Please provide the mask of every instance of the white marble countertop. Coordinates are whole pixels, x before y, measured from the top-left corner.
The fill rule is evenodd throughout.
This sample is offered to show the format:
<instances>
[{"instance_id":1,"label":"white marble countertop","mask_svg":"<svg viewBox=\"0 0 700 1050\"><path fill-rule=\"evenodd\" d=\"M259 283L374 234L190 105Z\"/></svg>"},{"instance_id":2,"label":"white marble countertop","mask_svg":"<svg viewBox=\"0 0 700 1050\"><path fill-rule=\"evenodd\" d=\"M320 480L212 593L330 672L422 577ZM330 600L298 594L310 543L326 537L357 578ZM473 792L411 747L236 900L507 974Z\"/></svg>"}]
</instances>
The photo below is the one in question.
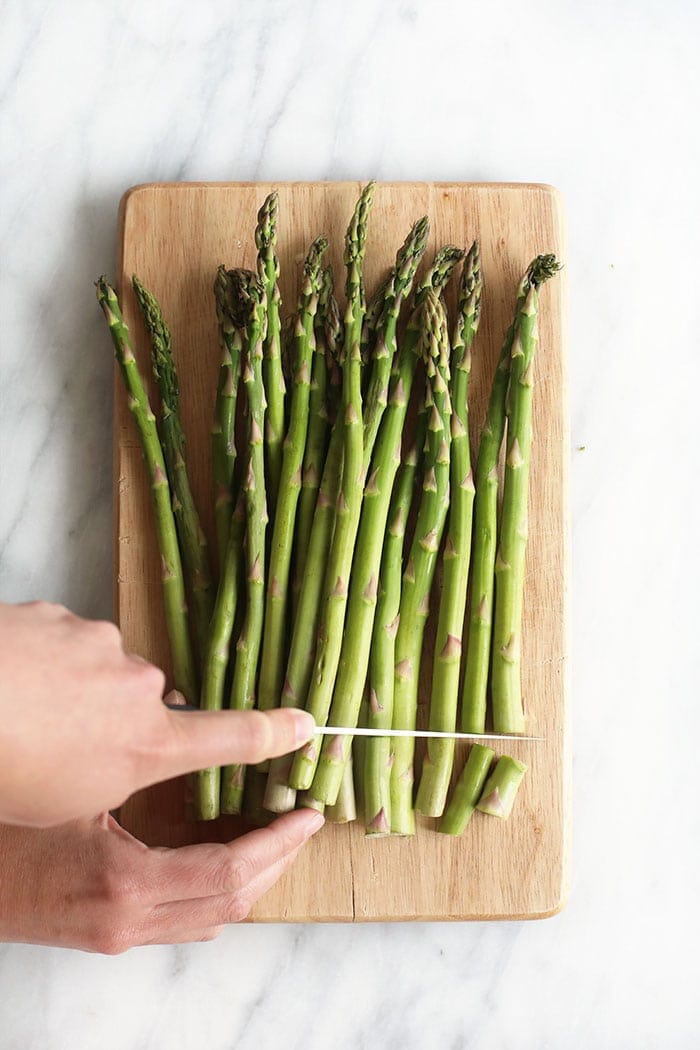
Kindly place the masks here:
<instances>
[{"instance_id":1,"label":"white marble countertop","mask_svg":"<svg viewBox=\"0 0 700 1050\"><path fill-rule=\"evenodd\" d=\"M352 178L541 181L559 186L568 211L569 245L574 586L573 644L575 792L574 877L571 901L560 917L530 924L231 928L214 944L134 950L114 959L22 946L0 946L0 1047L111 1050L403 1048L679 1048L697 1045L698 999L692 964L698 934L697 883L700 857L697 782L700 686L697 449L699 303L697 263L699 154L697 48L700 10L692 0L514 3L302 0L252 3L9 0L2 7L2 369L0 385L0 594L11 601L40 596L62 601L83 615L109 616L111 600L111 364L94 298L92 280L113 265L117 202L128 185L146 181Z\"/></svg>"}]
</instances>

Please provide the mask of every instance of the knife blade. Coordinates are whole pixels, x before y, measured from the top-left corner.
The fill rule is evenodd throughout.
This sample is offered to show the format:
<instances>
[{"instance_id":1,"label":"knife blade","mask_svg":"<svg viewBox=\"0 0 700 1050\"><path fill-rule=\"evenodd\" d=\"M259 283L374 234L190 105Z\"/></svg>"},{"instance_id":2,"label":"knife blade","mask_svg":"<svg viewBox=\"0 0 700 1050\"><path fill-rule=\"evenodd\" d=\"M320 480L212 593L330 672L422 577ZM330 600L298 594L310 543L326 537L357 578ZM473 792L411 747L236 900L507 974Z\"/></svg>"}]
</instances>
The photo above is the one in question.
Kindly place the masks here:
<instances>
[{"instance_id":1,"label":"knife blade","mask_svg":"<svg viewBox=\"0 0 700 1050\"><path fill-rule=\"evenodd\" d=\"M511 741L515 740L534 741L543 741L544 737L509 734L483 734L421 730L387 729L377 729L361 727L342 727L325 725L316 727L315 735L338 736L357 736L381 738L386 737L398 737L418 739L429 738L479 741L484 740L492 740Z\"/></svg>"}]
</instances>

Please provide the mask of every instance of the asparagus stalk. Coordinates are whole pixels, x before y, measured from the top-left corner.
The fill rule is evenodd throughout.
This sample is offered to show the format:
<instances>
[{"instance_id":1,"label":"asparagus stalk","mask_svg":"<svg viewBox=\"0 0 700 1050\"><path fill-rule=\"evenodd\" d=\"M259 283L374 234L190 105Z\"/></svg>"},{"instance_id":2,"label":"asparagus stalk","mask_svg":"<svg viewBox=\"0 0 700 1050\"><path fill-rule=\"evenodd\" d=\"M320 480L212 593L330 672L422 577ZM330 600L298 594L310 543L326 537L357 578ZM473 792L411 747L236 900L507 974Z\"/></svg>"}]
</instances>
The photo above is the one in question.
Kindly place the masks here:
<instances>
[{"instance_id":1,"label":"asparagus stalk","mask_svg":"<svg viewBox=\"0 0 700 1050\"><path fill-rule=\"evenodd\" d=\"M167 628L170 642L175 686L191 704L196 703L198 695L197 673L191 647L184 581L176 528L165 464L155 421L131 345L128 328L124 321L116 293L103 275L96 283L97 297L109 327L117 360L128 396L129 407L137 428L148 475L154 512L157 539L161 560L161 572Z\"/></svg>"},{"instance_id":2,"label":"asparagus stalk","mask_svg":"<svg viewBox=\"0 0 700 1050\"><path fill-rule=\"evenodd\" d=\"M197 648L201 658L205 651L214 601L208 548L190 486L185 454L186 442L179 414L179 390L178 377L172 352L171 333L156 299L134 274L131 282L150 339L152 367L161 398L161 442L169 481L173 494L173 505L182 558L192 601L192 610Z\"/></svg>"},{"instance_id":3,"label":"asparagus stalk","mask_svg":"<svg viewBox=\"0 0 700 1050\"><path fill-rule=\"evenodd\" d=\"M292 636L287 674L282 695L282 706L304 706L310 679L323 578L323 573L303 575L309 551L314 564L324 564L330 545L334 520L333 510L337 498L342 460L342 434L334 431L330 449L326 450L330 423L335 420L340 397L341 375L338 359L342 349L342 331L337 302L333 293L333 270L328 266L323 272L315 323L315 346L312 365L309 405L309 424L294 542L294 569L292 587L292 622L295 626ZM271 760L264 805L272 812L281 813L293 810L297 792L288 786L293 754Z\"/></svg>"},{"instance_id":4,"label":"asparagus stalk","mask_svg":"<svg viewBox=\"0 0 700 1050\"><path fill-rule=\"evenodd\" d=\"M392 728L394 681L395 642L399 618L404 537L414 490L419 453L425 438L425 412L421 412L415 439L404 456L393 490L387 531L382 555L378 601L374 623L369 665L369 699L367 725L376 730ZM391 746L389 737L375 737L364 740L364 812L367 835L387 835L390 831L390 794Z\"/></svg>"},{"instance_id":5,"label":"asparagus stalk","mask_svg":"<svg viewBox=\"0 0 700 1050\"><path fill-rule=\"evenodd\" d=\"M233 305L231 301L230 279L226 269L223 265L218 268L214 288L221 354L221 359L214 417L212 428L212 470L218 562L220 571L224 563L233 503L233 485L236 456L235 439L235 426L238 390L240 377L242 340L240 330L232 314Z\"/></svg>"},{"instance_id":6,"label":"asparagus stalk","mask_svg":"<svg viewBox=\"0 0 700 1050\"><path fill-rule=\"evenodd\" d=\"M321 281L321 260L328 247L326 239L321 237L314 241L306 258L295 333L294 387L292 391L289 428L284 443L281 477L272 537L258 699L258 706L264 710L278 706L280 702L286 658L285 626L288 601L288 587L296 513L301 485L302 467L309 421L310 375L315 340L314 323Z\"/></svg>"},{"instance_id":7,"label":"asparagus stalk","mask_svg":"<svg viewBox=\"0 0 700 1050\"><path fill-rule=\"evenodd\" d=\"M460 665L469 568L474 490L470 459L467 406L472 347L479 323L482 286L478 244L474 242L465 260L460 288L456 327L453 339L451 368L452 400L450 479L451 498L447 537L443 555L443 572L433 670L429 729L452 733L456 726ZM416 811L432 817L440 816L444 809L454 758L455 740L434 740L429 740L416 802Z\"/></svg>"},{"instance_id":8,"label":"asparagus stalk","mask_svg":"<svg viewBox=\"0 0 700 1050\"><path fill-rule=\"evenodd\" d=\"M526 765L509 756L502 756L486 782L476 808L483 813L503 819L507 819L511 812L519 786L527 769Z\"/></svg>"},{"instance_id":9,"label":"asparagus stalk","mask_svg":"<svg viewBox=\"0 0 700 1050\"><path fill-rule=\"evenodd\" d=\"M490 748L477 743L472 745L469 755L439 826L439 832L457 836L463 833L479 801L495 752Z\"/></svg>"},{"instance_id":10,"label":"asparagus stalk","mask_svg":"<svg viewBox=\"0 0 700 1050\"><path fill-rule=\"evenodd\" d=\"M243 567L245 524L245 494L241 491L232 515L225 558L220 576L205 654L200 705L203 710L222 710L226 675L229 663L229 651L240 595L240 579ZM197 818L201 820L215 819L220 814L220 770L216 767L209 767L197 773L196 802Z\"/></svg>"},{"instance_id":11,"label":"asparagus stalk","mask_svg":"<svg viewBox=\"0 0 700 1050\"><path fill-rule=\"evenodd\" d=\"M304 707L309 689L314 661L315 643L318 631L324 580L324 574L322 570L304 572L298 600L282 696L282 707ZM306 559L311 566L323 566L328 556L332 538L335 519L334 511L339 493L342 468L343 428L339 423L333 429L316 506ZM265 806L277 814L294 809L296 789L288 785L295 756L291 754L271 760L268 786L265 797Z\"/></svg>"},{"instance_id":12,"label":"asparagus stalk","mask_svg":"<svg viewBox=\"0 0 700 1050\"><path fill-rule=\"evenodd\" d=\"M340 789L338 793L336 802L331 806L325 807L325 815L328 822L333 823L346 823L354 821L357 816L352 756L345 765Z\"/></svg>"},{"instance_id":13,"label":"asparagus stalk","mask_svg":"<svg viewBox=\"0 0 700 1050\"><path fill-rule=\"evenodd\" d=\"M373 181L362 191L346 235L345 262L347 270L344 341L342 419L343 444L342 448L343 464L341 486L337 504L335 526L325 574L323 603L313 671L306 706L319 725L326 721L331 701L342 641L352 559L362 503L362 491L364 479L363 456L360 341L365 302L362 272L368 221L374 190ZM310 786L319 753L319 738L315 737L311 743L296 754L290 779L290 786L303 790ZM320 572L324 566L314 564L308 559L307 572Z\"/></svg>"},{"instance_id":14,"label":"asparagus stalk","mask_svg":"<svg viewBox=\"0 0 700 1050\"><path fill-rule=\"evenodd\" d=\"M515 330L515 319L506 334L492 383L485 422L481 435L476 467L469 629L462 701L462 731L481 733L485 731L488 674L490 657L495 558L497 539L498 481L498 463L505 426L505 403L510 371L510 358ZM515 313L517 317L525 296L527 282L524 278L519 285Z\"/></svg>"},{"instance_id":15,"label":"asparagus stalk","mask_svg":"<svg viewBox=\"0 0 700 1050\"><path fill-rule=\"evenodd\" d=\"M415 728L418 682L424 631L428 616L430 592L449 501L449 456L451 404L445 377L449 377L449 344L446 315L440 299L432 292L425 299L427 330L425 357L428 380L426 402L430 407L423 479L423 489L415 531L403 577L398 630L396 635L393 728L410 729ZM391 771L391 831L400 834L413 834L416 828L412 802L414 739L397 737L393 742L394 759Z\"/></svg>"},{"instance_id":16,"label":"asparagus stalk","mask_svg":"<svg viewBox=\"0 0 700 1050\"><path fill-rule=\"evenodd\" d=\"M247 393L248 415L248 457L244 488L246 499L246 536L245 547L247 600L245 614L236 647L236 657L229 706L234 709L244 710L254 707L257 668L262 634L265 599L266 554L265 549L266 528L268 519L265 488L263 437L265 422L265 398L262 373L262 341L265 328L265 291L255 275L245 270L230 271L232 299L245 321L245 360L243 380ZM241 764L226 766L222 774L222 813L239 813L241 807L245 769Z\"/></svg>"},{"instance_id":17,"label":"asparagus stalk","mask_svg":"<svg viewBox=\"0 0 700 1050\"><path fill-rule=\"evenodd\" d=\"M414 335L424 324L421 305L411 320L410 330L393 369L388 408L382 418L370 472L364 493L357 545L358 554L353 563L346 625L329 719L330 723L345 726L356 724L368 667L382 552L393 485L401 458L401 439L418 356L419 342ZM414 227L415 236L408 239L398 254L393 291L387 292L383 329L377 340L388 348L389 358L393 361L396 342L395 320L396 300L404 295L411 282L422 251L415 252L415 238L425 239L428 224L421 222ZM324 741L312 791L318 798L331 805L340 787L343 769L352 745L352 737L337 738L329 737ZM424 301L426 312L429 308L427 295Z\"/></svg>"},{"instance_id":18,"label":"asparagus stalk","mask_svg":"<svg viewBox=\"0 0 700 1050\"><path fill-rule=\"evenodd\" d=\"M282 469L283 451L283 441L285 433L285 398L286 390L281 358L281 322L280 317L281 299L278 284L280 268L276 250L278 214L278 194L274 190L266 199L258 212L255 238L258 251L257 269L259 279L265 290L267 309L267 323L263 346L263 378L267 405L265 424L265 450L268 510L270 517L274 520L277 496Z\"/></svg>"},{"instance_id":19,"label":"asparagus stalk","mask_svg":"<svg viewBox=\"0 0 700 1050\"><path fill-rule=\"evenodd\" d=\"M499 545L495 566L495 593L491 684L495 732L500 733L522 733L525 728L520 676L520 641L525 569L530 451L532 438L532 410L534 359L537 343L538 286L555 272L558 265L553 257L537 257L526 274L525 297L518 311L511 351L510 376L507 403L507 441Z\"/></svg>"},{"instance_id":20,"label":"asparagus stalk","mask_svg":"<svg viewBox=\"0 0 700 1050\"><path fill-rule=\"evenodd\" d=\"M329 422L328 387L329 372L336 350L340 327L337 303L333 294L332 268L328 267L323 271L315 321L315 346L312 360L308 431L304 453L301 490L297 515L295 543L293 593L296 597L295 605L301 589L304 570L328 440Z\"/></svg>"}]
</instances>

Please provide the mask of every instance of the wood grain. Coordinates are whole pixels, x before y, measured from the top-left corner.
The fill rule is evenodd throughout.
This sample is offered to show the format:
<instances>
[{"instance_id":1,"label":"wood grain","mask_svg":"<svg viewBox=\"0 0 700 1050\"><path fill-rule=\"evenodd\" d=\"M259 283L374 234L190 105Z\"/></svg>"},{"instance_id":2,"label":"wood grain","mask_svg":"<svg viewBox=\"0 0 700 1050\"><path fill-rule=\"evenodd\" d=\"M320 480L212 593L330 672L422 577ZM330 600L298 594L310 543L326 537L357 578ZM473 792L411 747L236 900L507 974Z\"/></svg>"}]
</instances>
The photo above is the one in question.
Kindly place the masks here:
<instances>
[{"instance_id":1,"label":"wood grain","mask_svg":"<svg viewBox=\"0 0 700 1050\"><path fill-rule=\"evenodd\" d=\"M254 908L253 921L449 920L544 917L559 910L567 898L570 861L570 744L567 675L569 540L567 497L568 440L564 271L542 291L541 340L536 369L535 412L523 643L523 684L529 731L544 741L511 743L508 750L530 766L510 821L503 822L477 814L460 840L436 834L432 820L419 818L418 834L412 839L366 839L360 826L326 826L304 851L291 872ZM148 372L146 344L129 283L133 272L156 294L171 325L182 387L182 409L194 490L208 536L214 537L210 494L210 428L219 358L211 286L218 263L255 268L253 233L256 211L272 184L170 184L138 186L125 194L120 211L118 281L144 373ZM392 183L378 186L368 240L366 279L369 293L384 275L412 222L426 212L431 217L431 249L448 242L462 246L480 238L485 288L484 310L474 356L470 402L472 441L477 438L502 337L511 318L517 282L534 254L550 250L565 259L563 219L559 195L549 186L518 184ZM115 531L116 613L128 647L168 670L169 658L148 492L137 438L117 379L115 425ZM329 236L337 284L342 288L343 234L360 188L360 183L279 183L281 290L287 309L295 302L305 248L319 232ZM234 837L243 826L230 817L205 826L184 822L183 782L173 782L136 795L123 806L123 825L150 844L169 845ZM420 694L424 702L430 690L430 661L425 659Z\"/></svg>"}]
</instances>

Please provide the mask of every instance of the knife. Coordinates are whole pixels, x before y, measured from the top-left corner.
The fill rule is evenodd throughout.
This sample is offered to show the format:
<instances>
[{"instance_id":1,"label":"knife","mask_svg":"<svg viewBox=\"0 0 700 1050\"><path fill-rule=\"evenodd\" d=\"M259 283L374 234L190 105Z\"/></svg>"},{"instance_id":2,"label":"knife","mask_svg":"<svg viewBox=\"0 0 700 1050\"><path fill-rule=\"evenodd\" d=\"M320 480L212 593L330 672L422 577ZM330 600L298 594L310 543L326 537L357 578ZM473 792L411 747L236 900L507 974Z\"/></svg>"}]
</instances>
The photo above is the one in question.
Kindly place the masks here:
<instances>
[{"instance_id":1,"label":"knife","mask_svg":"<svg viewBox=\"0 0 700 1050\"><path fill-rule=\"evenodd\" d=\"M393 737L398 737L418 739L430 738L479 741L480 740L505 740L544 741L544 737L509 734L484 734L422 730L386 729L376 729L361 727L344 727L324 725L315 727L314 735L337 736L356 736L380 738ZM165 706L174 711L197 711L201 709L188 704L166 703Z\"/></svg>"}]
</instances>

